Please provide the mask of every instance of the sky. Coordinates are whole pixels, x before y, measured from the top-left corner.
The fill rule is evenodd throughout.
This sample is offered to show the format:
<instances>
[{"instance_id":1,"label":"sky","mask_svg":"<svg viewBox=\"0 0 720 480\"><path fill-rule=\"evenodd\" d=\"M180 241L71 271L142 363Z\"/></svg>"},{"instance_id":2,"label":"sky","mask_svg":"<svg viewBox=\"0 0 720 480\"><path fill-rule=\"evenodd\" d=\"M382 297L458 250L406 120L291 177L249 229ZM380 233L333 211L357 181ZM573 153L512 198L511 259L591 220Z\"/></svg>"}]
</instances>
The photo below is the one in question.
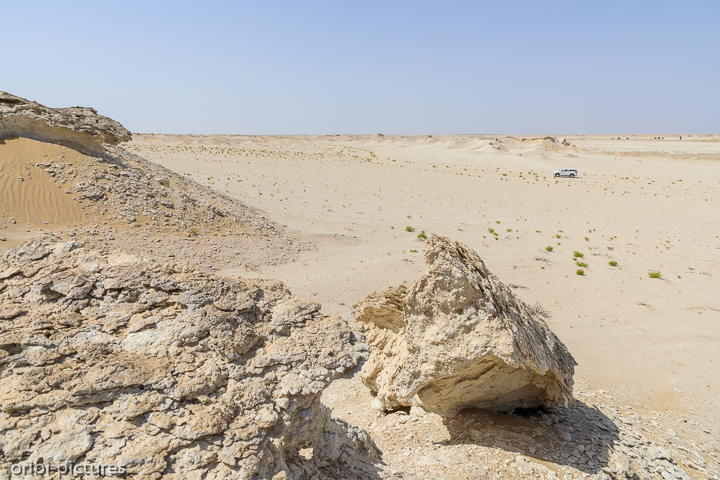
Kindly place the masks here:
<instances>
[{"instance_id":1,"label":"sky","mask_svg":"<svg viewBox=\"0 0 720 480\"><path fill-rule=\"evenodd\" d=\"M2 0L0 89L53 107L90 106L134 132L189 134L520 134L720 133L720 2L716 1L435 1L169 1L34 1Z\"/></svg>"}]
</instances>

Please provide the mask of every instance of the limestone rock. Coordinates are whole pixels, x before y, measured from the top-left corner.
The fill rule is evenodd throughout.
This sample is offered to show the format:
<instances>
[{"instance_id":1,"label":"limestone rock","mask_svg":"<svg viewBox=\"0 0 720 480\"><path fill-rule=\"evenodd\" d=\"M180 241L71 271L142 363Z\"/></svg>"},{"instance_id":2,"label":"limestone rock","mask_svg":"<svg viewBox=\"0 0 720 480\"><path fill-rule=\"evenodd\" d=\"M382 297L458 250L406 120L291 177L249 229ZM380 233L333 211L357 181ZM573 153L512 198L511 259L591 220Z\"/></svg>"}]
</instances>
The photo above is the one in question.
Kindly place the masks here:
<instances>
[{"instance_id":1,"label":"limestone rock","mask_svg":"<svg viewBox=\"0 0 720 480\"><path fill-rule=\"evenodd\" d=\"M296 300L280 281L219 277L184 266L88 249L80 242L64 242L50 234L10 251L0 259L0 311L7 312L0 321L0 471L17 461L58 465L65 462L117 465L127 469L127 479L230 478L310 478L327 468L342 471L343 464L356 469L372 460L378 452L367 432L334 419L319 401L322 390L335 378L354 369L367 354L367 346L357 340L344 319L322 315L317 304ZM313 448L311 459L299 455L300 449Z\"/></svg>"},{"instance_id":2,"label":"limestone rock","mask_svg":"<svg viewBox=\"0 0 720 480\"><path fill-rule=\"evenodd\" d=\"M490 272L477 254L465 245L431 234L424 249L427 272L405 293L404 286L371 295L353 308L354 316L365 324L371 355L359 375L385 410L414 405L439 414L451 414L465 408L476 407L502 411L571 401L575 361L565 346L541 319Z\"/></svg>"},{"instance_id":3,"label":"limestone rock","mask_svg":"<svg viewBox=\"0 0 720 480\"><path fill-rule=\"evenodd\" d=\"M61 144L87 151L103 152L103 144L114 145L131 140L131 133L119 123L107 117L100 115L92 108L81 107L59 108L50 108L35 102L0 91L0 138L12 136L24 137Z\"/></svg>"}]
</instances>

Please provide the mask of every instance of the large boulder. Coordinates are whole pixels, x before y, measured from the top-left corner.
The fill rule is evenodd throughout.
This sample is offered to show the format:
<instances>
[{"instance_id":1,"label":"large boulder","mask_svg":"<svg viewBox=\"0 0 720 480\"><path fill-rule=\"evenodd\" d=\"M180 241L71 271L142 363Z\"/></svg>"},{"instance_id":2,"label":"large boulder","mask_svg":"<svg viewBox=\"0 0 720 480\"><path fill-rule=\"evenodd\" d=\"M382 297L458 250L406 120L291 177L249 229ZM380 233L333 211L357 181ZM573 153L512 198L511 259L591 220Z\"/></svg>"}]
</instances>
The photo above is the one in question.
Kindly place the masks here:
<instances>
[{"instance_id":1,"label":"large boulder","mask_svg":"<svg viewBox=\"0 0 720 480\"><path fill-rule=\"evenodd\" d=\"M403 287L393 288L381 293L374 293L355 306L353 311L356 319L364 323L371 353L360 374L362 380L375 395L377 406L385 410L414 405L446 416L467 408L475 407L503 411L571 401L575 360L564 345L541 318L490 273L479 256L465 245L431 234L423 252L428 271L408 291Z\"/></svg>"},{"instance_id":2,"label":"large boulder","mask_svg":"<svg viewBox=\"0 0 720 480\"><path fill-rule=\"evenodd\" d=\"M0 137L24 137L49 142L58 143L90 153L104 153L103 144L113 145L131 140L131 133L118 122L107 117L98 114L96 110L85 107L51 108L2 91L0 91Z\"/></svg>"},{"instance_id":3,"label":"large boulder","mask_svg":"<svg viewBox=\"0 0 720 480\"><path fill-rule=\"evenodd\" d=\"M0 473L12 464L53 466L85 464L112 466L126 470L126 478L143 479L278 479L307 478L332 471L340 478L361 477L358 471L378 453L368 433L332 417L319 400L321 392L334 379L353 370L368 351L342 318L322 315L317 304L294 298L281 282L218 277L184 266L85 249L79 241L67 242L49 236L12 249L0 259ZM346 465L354 474L342 473Z\"/></svg>"}]
</instances>

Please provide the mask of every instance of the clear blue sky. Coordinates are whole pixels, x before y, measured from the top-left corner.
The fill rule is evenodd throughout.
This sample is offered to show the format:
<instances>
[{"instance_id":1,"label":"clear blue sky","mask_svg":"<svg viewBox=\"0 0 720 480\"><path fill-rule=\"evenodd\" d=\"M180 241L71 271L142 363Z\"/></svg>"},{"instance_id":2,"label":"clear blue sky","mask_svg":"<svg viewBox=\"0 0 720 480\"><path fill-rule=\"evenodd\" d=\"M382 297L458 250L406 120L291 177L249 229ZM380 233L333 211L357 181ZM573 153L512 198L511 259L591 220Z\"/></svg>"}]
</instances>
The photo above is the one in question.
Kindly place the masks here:
<instances>
[{"instance_id":1,"label":"clear blue sky","mask_svg":"<svg viewBox=\"0 0 720 480\"><path fill-rule=\"evenodd\" d=\"M524 134L720 132L720 1L597 1L551 2L529 1L220 1L34 1L2 0L0 89L53 106L89 105L135 132L265 134L399 133L404 134L499 133Z\"/></svg>"}]
</instances>

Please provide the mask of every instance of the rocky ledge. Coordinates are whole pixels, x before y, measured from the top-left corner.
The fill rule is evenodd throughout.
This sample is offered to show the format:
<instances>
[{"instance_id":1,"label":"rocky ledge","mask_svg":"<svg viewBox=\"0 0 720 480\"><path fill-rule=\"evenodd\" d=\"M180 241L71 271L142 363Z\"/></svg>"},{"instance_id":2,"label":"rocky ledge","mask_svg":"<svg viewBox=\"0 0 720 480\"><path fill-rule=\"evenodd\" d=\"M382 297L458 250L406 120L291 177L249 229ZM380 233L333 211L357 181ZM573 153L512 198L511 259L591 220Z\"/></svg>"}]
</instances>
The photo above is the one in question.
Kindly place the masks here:
<instances>
[{"instance_id":1,"label":"rocky ledge","mask_svg":"<svg viewBox=\"0 0 720 480\"><path fill-rule=\"evenodd\" d=\"M0 261L0 472L12 463L57 464L82 462L123 467L133 479L308 478L319 473L325 478L359 478L378 452L366 431L331 417L318 400L322 390L334 379L353 370L368 351L342 318L322 315L317 304L295 299L280 281L222 278L176 264L144 260L124 254L106 254L86 249L80 241L65 242L48 235L10 250Z\"/></svg>"},{"instance_id":2,"label":"rocky ledge","mask_svg":"<svg viewBox=\"0 0 720 480\"><path fill-rule=\"evenodd\" d=\"M96 110L86 107L50 108L0 90L0 137L16 136L31 138L42 141L57 143L91 153L102 153L104 149L103 144L115 145L119 143L131 140L132 136L119 122L98 114Z\"/></svg>"}]
</instances>

